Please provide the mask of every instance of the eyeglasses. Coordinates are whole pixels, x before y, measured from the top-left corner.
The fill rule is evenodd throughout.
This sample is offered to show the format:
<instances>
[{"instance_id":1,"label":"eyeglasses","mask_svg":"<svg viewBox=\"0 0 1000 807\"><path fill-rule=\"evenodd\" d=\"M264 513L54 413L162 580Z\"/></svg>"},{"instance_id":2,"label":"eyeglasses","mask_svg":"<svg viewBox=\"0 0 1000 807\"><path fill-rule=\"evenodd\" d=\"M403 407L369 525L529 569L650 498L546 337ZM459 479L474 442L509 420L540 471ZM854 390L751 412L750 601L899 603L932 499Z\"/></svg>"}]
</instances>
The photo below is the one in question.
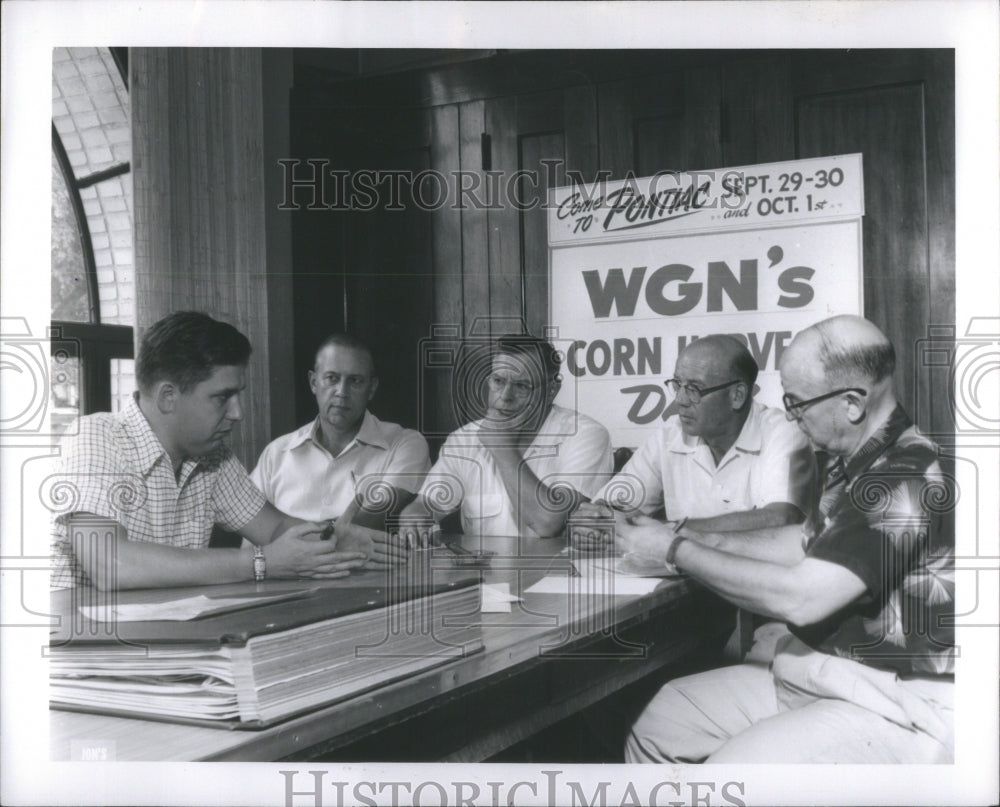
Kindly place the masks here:
<instances>
[{"instance_id":1,"label":"eyeglasses","mask_svg":"<svg viewBox=\"0 0 1000 807\"><path fill-rule=\"evenodd\" d=\"M689 399L692 404L698 404L704 396L743 382L739 379L730 381L722 384L706 388L702 388L692 384L683 382L675 378L671 378L664 382L674 395L678 395L681 389L685 391Z\"/></svg>"},{"instance_id":2,"label":"eyeglasses","mask_svg":"<svg viewBox=\"0 0 1000 807\"><path fill-rule=\"evenodd\" d=\"M491 388L497 392L501 392L508 384L515 398L526 398L530 396L535 387L529 382L516 380L512 380L495 373L488 376L488 381Z\"/></svg>"},{"instance_id":3,"label":"eyeglasses","mask_svg":"<svg viewBox=\"0 0 1000 807\"><path fill-rule=\"evenodd\" d=\"M850 392L856 393L860 395L867 396L867 390L859 388L840 388L816 397L802 401L798 401L788 394L783 394L782 399L786 413L797 419L801 417L805 408L817 403L834 397L838 395Z\"/></svg>"}]
</instances>

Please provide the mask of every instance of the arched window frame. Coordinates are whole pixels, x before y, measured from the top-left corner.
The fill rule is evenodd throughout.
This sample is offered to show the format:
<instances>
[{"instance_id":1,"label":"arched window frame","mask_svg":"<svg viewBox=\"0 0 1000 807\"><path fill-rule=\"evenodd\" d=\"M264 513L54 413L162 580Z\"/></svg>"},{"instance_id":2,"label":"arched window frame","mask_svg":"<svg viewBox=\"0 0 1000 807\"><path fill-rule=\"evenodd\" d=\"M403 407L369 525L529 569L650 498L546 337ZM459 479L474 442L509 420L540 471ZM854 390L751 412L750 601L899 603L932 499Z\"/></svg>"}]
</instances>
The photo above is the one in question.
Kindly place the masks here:
<instances>
[{"instance_id":1,"label":"arched window frame","mask_svg":"<svg viewBox=\"0 0 1000 807\"><path fill-rule=\"evenodd\" d=\"M82 190L114 177L128 174L131 169L130 162L126 161L77 179L61 137L53 120L52 127L52 147L66 183L81 243L86 275L88 323L52 319L51 343L53 355L67 350L67 346L75 346L80 364L80 413L85 414L112 409L111 360L116 359L131 359L134 355L132 326L102 324L101 319L97 268L92 238L81 194ZM127 48L109 48L127 91L128 85Z\"/></svg>"}]
</instances>

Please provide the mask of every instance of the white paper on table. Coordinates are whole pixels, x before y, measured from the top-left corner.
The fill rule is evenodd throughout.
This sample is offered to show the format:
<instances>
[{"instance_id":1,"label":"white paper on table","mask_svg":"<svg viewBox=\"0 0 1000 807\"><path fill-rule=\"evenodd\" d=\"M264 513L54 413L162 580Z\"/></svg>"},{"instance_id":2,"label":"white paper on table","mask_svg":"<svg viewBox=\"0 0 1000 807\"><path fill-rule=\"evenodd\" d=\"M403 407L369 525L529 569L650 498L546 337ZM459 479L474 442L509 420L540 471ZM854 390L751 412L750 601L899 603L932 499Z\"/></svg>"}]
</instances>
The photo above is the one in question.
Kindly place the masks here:
<instances>
[{"instance_id":1,"label":"white paper on table","mask_svg":"<svg viewBox=\"0 0 1000 807\"><path fill-rule=\"evenodd\" d=\"M509 593L509 583L503 582L501 583L484 584L481 588L482 593L481 606L481 612L488 613L511 613L511 603L523 599Z\"/></svg>"},{"instance_id":2,"label":"white paper on table","mask_svg":"<svg viewBox=\"0 0 1000 807\"><path fill-rule=\"evenodd\" d=\"M627 553L621 557L611 556L581 556L573 558L573 563L578 572L584 576L588 576L610 572L617 576L663 578L684 576L673 564L667 564L663 560L647 557L633 553Z\"/></svg>"},{"instance_id":3,"label":"white paper on table","mask_svg":"<svg viewBox=\"0 0 1000 807\"><path fill-rule=\"evenodd\" d=\"M138 603L111 605L79 606L79 611L88 619L101 622L162 621L185 621L209 614L216 614L305 596L309 591L295 591L269 595L261 595L225 597L212 598L204 595L200 595L159 603Z\"/></svg>"},{"instance_id":4,"label":"white paper on table","mask_svg":"<svg viewBox=\"0 0 1000 807\"><path fill-rule=\"evenodd\" d=\"M546 576L527 589L526 593L590 595L636 596L651 593L661 582L660 578L654 578L619 576L608 574L576 577L558 576Z\"/></svg>"}]
</instances>

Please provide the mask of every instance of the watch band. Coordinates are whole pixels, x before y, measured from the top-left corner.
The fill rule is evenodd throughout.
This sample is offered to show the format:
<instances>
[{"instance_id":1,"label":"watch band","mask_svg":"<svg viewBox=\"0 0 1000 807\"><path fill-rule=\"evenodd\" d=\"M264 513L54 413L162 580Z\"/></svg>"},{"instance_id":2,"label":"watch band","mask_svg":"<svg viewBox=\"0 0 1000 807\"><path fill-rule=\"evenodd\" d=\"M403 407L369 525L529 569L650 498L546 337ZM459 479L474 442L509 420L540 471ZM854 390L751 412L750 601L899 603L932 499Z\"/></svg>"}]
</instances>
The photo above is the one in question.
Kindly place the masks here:
<instances>
[{"instance_id":1,"label":"watch band","mask_svg":"<svg viewBox=\"0 0 1000 807\"><path fill-rule=\"evenodd\" d=\"M664 559L666 564L671 565L675 565L675 559L678 548L688 538L682 535L675 535L675 536L668 548Z\"/></svg>"},{"instance_id":2,"label":"watch band","mask_svg":"<svg viewBox=\"0 0 1000 807\"><path fill-rule=\"evenodd\" d=\"M266 560L262 548L258 546L254 546L253 569L254 578L255 582L262 582L266 576Z\"/></svg>"}]
</instances>

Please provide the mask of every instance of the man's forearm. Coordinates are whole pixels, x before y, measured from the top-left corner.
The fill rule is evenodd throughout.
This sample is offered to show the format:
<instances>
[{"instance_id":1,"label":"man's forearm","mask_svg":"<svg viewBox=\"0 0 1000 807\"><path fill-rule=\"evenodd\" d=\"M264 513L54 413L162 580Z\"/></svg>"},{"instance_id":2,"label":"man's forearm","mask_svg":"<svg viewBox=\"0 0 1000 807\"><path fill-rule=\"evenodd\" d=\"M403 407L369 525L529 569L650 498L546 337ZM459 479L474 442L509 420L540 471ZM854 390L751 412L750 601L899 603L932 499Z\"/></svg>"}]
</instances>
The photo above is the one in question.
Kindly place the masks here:
<instances>
[{"instance_id":1,"label":"man's forearm","mask_svg":"<svg viewBox=\"0 0 1000 807\"><path fill-rule=\"evenodd\" d=\"M568 516L586 497L569 487L555 489L544 484L534 473L518 452L513 449L495 449L493 453L497 469L509 498L513 505L519 528L529 528L541 537L552 537L561 532Z\"/></svg>"},{"instance_id":2,"label":"man's forearm","mask_svg":"<svg viewBox=\"0 0 1000 807\"><path fill-rule=\"evenodd\" d=\"M734 555L785 565L791 565L800 561L804 556L801 540L802 530L801 525L795 524L772 528L740 532L715 532L689 529L693 521L686 524L685 533L690 535L692 540L711 548Z\"/></svg>"},{"instance_id":3,"label":"man's forearm","mask_svg":"<svg viewBox=\"0 0 1000 807\"><path fill-rule=\"evenodd\" d=\"M795 564L779 564L735 555L707 547L692 540L682 540L674 549L673 559L677 567L737 606L799 626L810 625L822 620L862 595L866 589L865 583L852 572L838 564L807 558Z\"/></svg>"},{"instance_id":4,"label":"man's forearm","mask_svg":"<svg viewBox=\"0 0 1000 807\"><path fill-rule=\"evenodd\" d=\"M104 548L103 559L85 570L95 586L102 590L164 587L168 586L203 585L248 581L253 579L253 551L251 547L236 549L223 548L197 549L182 548L129 540L122 538Z\"/></svg>"},{"instance_id":5,"label":"man's forearm","mask_svg":"<svg viewBox=\"0 0 1000 807\"><path fill-rule=\"evenodd\" d=\"M787 503L774 503L758 508L731 513L725 513L710 517L689 519L687 523L690 528L705 532L713 531L717 532L746 531L780 527L785 525L801 523L804 519L803 513L794 505Z\"/></svg>"}]
</instances>

